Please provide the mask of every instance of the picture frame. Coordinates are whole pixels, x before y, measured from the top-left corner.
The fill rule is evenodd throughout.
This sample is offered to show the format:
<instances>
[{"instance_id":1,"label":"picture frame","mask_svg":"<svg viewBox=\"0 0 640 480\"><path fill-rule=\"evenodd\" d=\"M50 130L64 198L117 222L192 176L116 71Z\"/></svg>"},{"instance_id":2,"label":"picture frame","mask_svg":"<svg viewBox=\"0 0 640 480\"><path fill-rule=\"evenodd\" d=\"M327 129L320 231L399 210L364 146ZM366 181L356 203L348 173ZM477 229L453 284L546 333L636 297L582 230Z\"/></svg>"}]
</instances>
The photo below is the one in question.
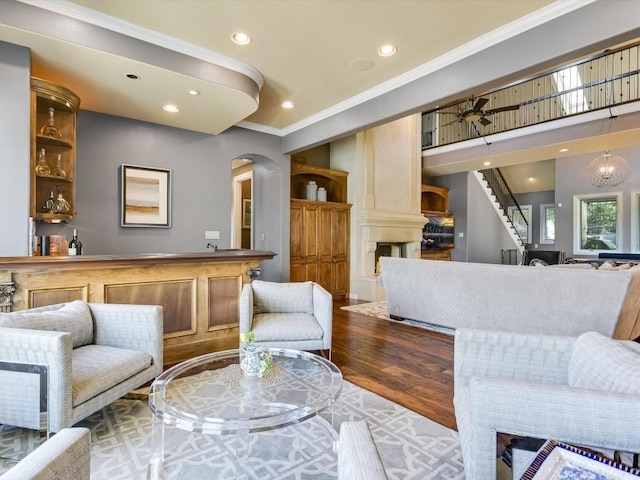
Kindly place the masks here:
<instances>
[{"instance_id":1,"label":"picture frame","mask_svg":"<svg viewBox=\"0 0 640 480\"><path fill-rule=\"evenodd\" d=\"M251 199L242 199L242 229L251 229Z\"/></svg>"},{"instance_id":2,"label":"picture frame","mask_svg":"<svg viewBox=\"0 0 640 480\"><path fill-rule=\"evenodd\" d=\"M120 170L121 212L121 227L129 227L171 228L171 170L144 166L122 164Z\"/></svg>"}]
</instances>

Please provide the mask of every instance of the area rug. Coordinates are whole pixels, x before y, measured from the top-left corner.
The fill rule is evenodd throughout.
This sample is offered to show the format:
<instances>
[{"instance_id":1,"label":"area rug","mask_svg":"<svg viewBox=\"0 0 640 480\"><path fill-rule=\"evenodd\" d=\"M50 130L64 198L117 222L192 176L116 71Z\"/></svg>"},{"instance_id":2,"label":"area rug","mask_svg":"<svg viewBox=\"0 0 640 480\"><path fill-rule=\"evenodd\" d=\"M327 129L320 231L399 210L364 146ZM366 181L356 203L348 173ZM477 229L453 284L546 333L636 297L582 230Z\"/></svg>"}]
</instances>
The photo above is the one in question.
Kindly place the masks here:
<instances>
[{"instance_id":1,"label":"area rug","mask_svg":"<svg viewBox=\"0 0 640 480\"><path fill-rule=\"evenodd\" d=\"M348 382L344 382L342 397L342 421L364 419L368 422L390 479L439 479L448 480L465 478L457 433L403 407ZM315 480L333 479L337 477L337 455L332 447L334 438L322 417L314 417L299 424L277 430L248 435L248 455L241 460L247 463L250 479ZM92 436L91 479L127 480L146 479L147 468L152 451L152 419L149 407L146 401L121 399L84 420L78 425L90 428ZM204 478L233 479L238 477L233 466L234 437L177 432L169 441L172 450L180 460L170 465L167 478L186 479ZM15 447L16 437L13 442L0 441L0 456Z\"/></svg>"},{"instance_id":2,"label":"area rug","mask_svg":"<svg viewBox=\"0 0 640 480\"><path fill-rule=\"evenodd\" d=\"M386 301L378 301L374 302L371 302L346 306L340 307L341 309L354 312L360 314L402 324L410 325L415 327L446 334L449 335L453 335L455 330L454 329L416 320L391 318L388 312L387 303Z\"/></svg>"}]
</instances>

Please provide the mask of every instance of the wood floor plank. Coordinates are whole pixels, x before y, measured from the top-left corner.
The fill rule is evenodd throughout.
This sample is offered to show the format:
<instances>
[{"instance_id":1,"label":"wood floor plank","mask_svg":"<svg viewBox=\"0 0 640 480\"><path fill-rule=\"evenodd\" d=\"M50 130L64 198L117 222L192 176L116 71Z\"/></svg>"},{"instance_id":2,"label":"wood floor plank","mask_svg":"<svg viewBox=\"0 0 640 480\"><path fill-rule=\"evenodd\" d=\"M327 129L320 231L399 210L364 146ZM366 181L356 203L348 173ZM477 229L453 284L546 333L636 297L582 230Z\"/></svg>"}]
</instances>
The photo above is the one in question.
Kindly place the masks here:
<instances>
[{"instance_id":1,"label":"wood floor plank","mask_svg":"<svg viewBox=\"0 0 640 480\"><path fill-rule=\"evenodd\" d=\"M347 300L334 300L333 317L333 361L341 370L345 379L452 429L456 428L453 404L453 336L434 332L407 325L367 316L339 308L354 303Z\"/></svg>"}]
</instances>

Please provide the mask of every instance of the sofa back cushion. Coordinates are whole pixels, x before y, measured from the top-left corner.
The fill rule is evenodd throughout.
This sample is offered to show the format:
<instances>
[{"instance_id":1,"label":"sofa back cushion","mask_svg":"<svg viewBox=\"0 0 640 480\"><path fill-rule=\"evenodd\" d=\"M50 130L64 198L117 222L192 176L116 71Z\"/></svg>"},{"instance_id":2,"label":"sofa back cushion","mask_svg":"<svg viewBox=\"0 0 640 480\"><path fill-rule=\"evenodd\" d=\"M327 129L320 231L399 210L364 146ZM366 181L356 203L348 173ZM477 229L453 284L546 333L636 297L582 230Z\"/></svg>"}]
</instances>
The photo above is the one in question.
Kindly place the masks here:
<instances>
[{"instance_id":1,"label":"sofa back cushion","mask_svg":"<svg viewBox=\"0 0 640 480\"><path fill-rule=\"evenodd\" d=\"M577 338L569 365L568 378L569 385L573 387L610 392L640 395L640 344L630 341L613 340L595 332L587 332Z\"/></svg>"},{"instance_id":2,"label":"sofa back cushion","mask_svg":"<svg viewBox=\"0 0 640 480\"><path fill-rule=\"evenodd\" d=\"M59 304L3 314L0 314L0 327L8 327L41 330L67 332L71 334L73 342L73 348L93 343L93 322L88 305L80 299L69 303Z\"/></svg>"},{"instance_id":3,"label":"sofa back cushion","mask_svg":"<svg viewBox=\"0 0 640 480\"><path fill-rule=\"evenodd\" d=\"M254 299L254 313L306 313L313 314L313 282L310 281L304 282L280 283L255 280L252 284Z\"/></svg>"}]
</instances>

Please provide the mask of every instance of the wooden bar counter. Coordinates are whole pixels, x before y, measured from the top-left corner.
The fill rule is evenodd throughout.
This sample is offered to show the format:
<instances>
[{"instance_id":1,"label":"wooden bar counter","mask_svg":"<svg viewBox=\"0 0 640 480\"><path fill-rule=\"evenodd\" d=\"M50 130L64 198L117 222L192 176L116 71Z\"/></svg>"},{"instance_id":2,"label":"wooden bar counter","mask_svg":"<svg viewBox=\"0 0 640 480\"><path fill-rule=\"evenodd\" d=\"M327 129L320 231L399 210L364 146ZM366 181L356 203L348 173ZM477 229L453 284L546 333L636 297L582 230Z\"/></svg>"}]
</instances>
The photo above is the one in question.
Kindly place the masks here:
<instances>
[{"instance_id":1,"label":"wooden bar counter","mask_svg":"<svg viewBox=\"0 0 640 480\"><path fill-rule=\"evenodd\" d=\"M20 310L79 299L93 303L146 304L162 305L164 317L164 364L168 365L209 352L238 347L238 300L242 287L259 269L259 261L273 259L275 252L239 249L233 249L207 253L122 255L116 256L40 257L0 257L0 311Z\"/></svg>"}]
</instances>

